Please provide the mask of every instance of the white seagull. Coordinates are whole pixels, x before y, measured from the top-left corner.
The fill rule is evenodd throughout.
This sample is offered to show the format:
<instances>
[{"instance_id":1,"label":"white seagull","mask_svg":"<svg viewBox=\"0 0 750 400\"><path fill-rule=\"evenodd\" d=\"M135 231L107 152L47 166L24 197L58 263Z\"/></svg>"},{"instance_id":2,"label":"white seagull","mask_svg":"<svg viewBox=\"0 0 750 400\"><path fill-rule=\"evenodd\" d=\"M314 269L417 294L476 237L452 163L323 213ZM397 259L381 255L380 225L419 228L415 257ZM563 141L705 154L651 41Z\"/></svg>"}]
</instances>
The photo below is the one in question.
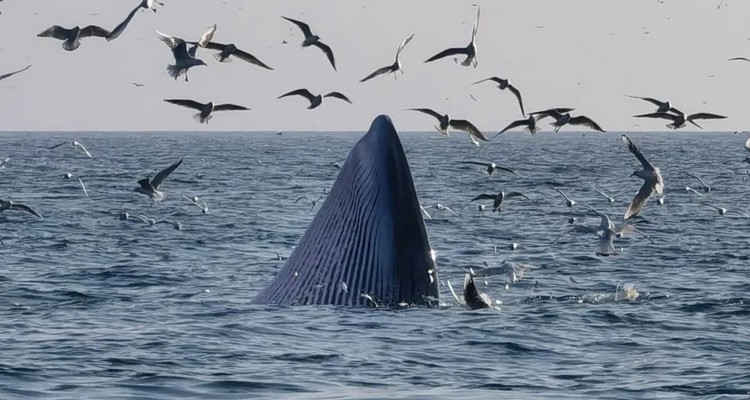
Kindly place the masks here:
<instances>
[{"instance_id":1,"label":"white seagull","mask_svg":"<svg viewBox=\"0 0 750 400\"><path fill-rule=\"evenodd\" d=\"M78 26L68 29L62 27L58 25L55 25L36 35L39 37L51 37L63 41L62 46L63 50L71 51L76 50L80 45L80 39L88 37L98 37L107 38L110 34L110 32L98 26L92 25L81 28Z\"/></svg>"},{"instance_id":2,"label":"white seagull","mask_svg":"<svg viewBox=\"0 0 750 400\"><path fill-rule=\"evenodd\" d=\"M497 170L508 172L516 175L520 177L521 175L512 169L498 165L493 162L466 161L462 161L459 163L465 164L469 164L481 166L486 167L486 172L487 170L488 175L492 175L493 172Z\"/></svg>"},{"instance_id":3,"label":"white seagull","mask_svg":"<svg viewBox=\"0 0 750 400\"><path fill-rule=\"evenodd\" d=\"M476 38L480 16L480 10L478 7L477 16L473 27L471 41L466 47L458 48L449 48L431 57L424 62L427 63L443 58L458 55L465 55L466 59L460 64L463 66L473 66L475 69L478 65L477 56Z\"/></svg>"},{"instance_id":4,"label":"white seagull","mask_svg":"<svg viewBox=\"0 0 750 400\"><path fill-rule=\"evenodd\" d=\"M64 179L68 179L68 180L73 178L77 179L86 197L89 197L87 190L83 182L80 177L74 175L70 173L67 173L63 175Z\"/></svg>"},{"instance_id":5,"label":"white seagull","mask_svg":"<svg viewBox=\"0 0 750 400\"><path fill-rule=\"evenodd\" d=\"M671 103L668 101L661 101L653 98L647 97L642 97L629 95L625 95L631 98L643 100L653 104L657 107L656 113L662 113L673 112L679 114L683 113L682 112L672 107Z\"/></svg>"},{"instance_id":6,"label":"white seagull","mask_svg":"<svg viewBox=\"0 0 750 400\"><path fill-rule=\"evenodd\" d=\"M220 104L214 105L213 101L205 104L196 101L185 99L163 99L166 102L184 107L191 108L199 111L199 113L195 114L194 118L201 123L208 124L209 120L213 118L211 114L215 111L245 111L250 109L246 107L233 104Z\"/></svg>"},{"instance_id":7,"label":"white seagull","mask_svg":"<svg viewBox=\"0 0 750 400\"><path fill-rule=\"evenodd\" d=\"M729 210L725 208L706 203L702 204L704 205L711 208L712 208L718 212L718 214L722 216L728 213L733 213L738 214L746 218L750 218L750 216L749 215L739 211L733 210Z\"/></svg>"},{"instance_id":8,"label":"white seagull","mask_svg":"<svg viewBox=\"0 0 750 400\"><path fill-rule=\"evenodd\" d=\"M705 181L698 176L689 172L686 171L685 174L699 181L701 188L704 192L709 193L711 190L711 186L707 185Z\"/></svg>"},{"instance_id":9,"label":"white seagull","mask_svg":"<svg viewBox=\"0 0 750 400\"><path fill-rule=\"evenodd\" d=\"M53 149L69 144L73 146L75 148L82 150L86 155L88 157L93 160L93 157L83 144L77 141L70 141L68 142L64 142L47 148L49 149Z\"/></svg>"},{"instance_id":10,"label":"white seagull","mask_svg":"<svg viewBox=\"0 0 750 400\"><path fill-rule=\"evenodd\" d=\"M637 158L643 167L643 169L634 171L630 176L637 176L645 181L631 202L624 215L624 219L628 219L638 214L645 204L650 195L655 191L660 195L664 192L664 182L659 169L651 164L641 153L627 136L622 135L622 139L627 146L629 151Z\"/></svg>"},{"instance_id":11,"label":"white seagull","mask_svg":"<svg viewBox=\"0 0 750 400\"><path fill-rule=\"evenodd\" d=\"M197 196L191 196L193 197L185 196L184 197L185 199L192 204L200 208L203 214L208 214L209 212L209 208L206 202Z\"/></svg>"},{"instance_id":12,"label":"white seagull","mask_svg":"<svg viewBox=\"0 0 750 400\"><path fill-rule=\"evenodd\" d=\"M364 82L380 75L390 73L394 73L394 79L396 79L396 72L399 71L404 74L401 64L400 59L400 54L404 47L411 41L415 34L412 34L403 41L398 47L394 63L391 65L380 68L361 80L359 82Z\"/></svg>"},{"instance_id":13,"label":"white seagull","mask_svg":"<svg viewBox=\"0 0 750 400\"><path fill-rule=\"evenodd\" d=\"M501 206L505 199L516 197L522 197L528 200L529 198L525 195L519 192L514 192L506 193L503 191L497 194L481 194L475 197L468 202L470 203L479 200L493 200L493 211L499 212L502 211Z\"/></svg>"},{"instance_id":14,"label":"white seagull","mask_svg":"<svg viewBox=\"0 0 750 400\"><path fill-rule=\"evenodd\" d=\"M166 193L159 190L160 187L164 181L176 168L180 166L183 160L182 157L180 159L161 171L151 180L147 177L138 181L139 187L135 188L133 191L147 195L152 201L152 203L158 203L162 201L166 198Z\"/></svg>"},{"instance_id":15,"label":"white seagull","mask_svg":"<svg viewBox=\"0 0 750 400\"><path fill-rule=\"evenodd\" d=\"M666 119L672 121L670 124L666 125L668 128L676 130L685 127L687 123L690 123L701 129L704 129L693 121L700 119L724 119L728 117L710 113L696 113L687 116L683 113L674 114L658 112L654 113L636 115L633 117L642 118L653 118Z\"/></svg>"},{"instance_id":16,"label":"white seagull","mask_svg":"<svg viewBox=\"0 0 750 400\"><path fill-rule=\"evenodd\" d=\"M314 109L321 105L323 101L323 98L330 97L336 98L347 102L352 104L349 98L345 95L341 93L336 91L328 93L324 95L319 94L314 96L308 89L304 89L304 88L291 91L280 96L276 99L297 95L304 97L310 102L310 106L307 107L307 109Z\"/></svg>"},{"instance_id":17,"label":"white seagull","mask_svg":"<svg viewBox=\"0 0 750 400\"><path fill-rule=\"evenodd\" d=\"M471 122L464 120L451 119L448 114L442 115L431 109L425 108L414 108L408 110L420 112L431 116L435 118L439 121L439 126L434 126L439 132L448 136L450 128L457 130L463 131L468 133L470 138L475 142L474 137L484 141L490 140L475 126Z\"/></svg>"},{"instance_id":18,"label":"white seagull","mask_svg":"<svg viewBox=\"0 0 750 400\"><path fill-rule=\"evenodd\" d=\"M281 16L282 18L294 24L301 30L305 37L302 43L302 47L316 46L323 51L326 55L334 70L336 70L336 67L334 55L330 47L322 42L320 40L319 36L313 34L310 28L306 23L293 19Z\"/></svg>"},{"instance_id":19,"label":"white seagull","mask_svg":"<svg viewBox=\"0 0 750 400\"><path fill-rule=\"evenodd\" d=\"M556 191L564 197L566 206L569 207L573 207L577 202L568 197L562 190L555 188Z\"/></svg>"},{"instance_id":20,"label":"white seagull","mask_svg":"<svg viewBox=\"0 0 750 400\"><path fill-rule=\"evenodd\" d=\"M9 156L8 158L2 159L0 159L0 168L5 169L8 164L8 163L11 159Z\"/></svg>"}]
</instances>

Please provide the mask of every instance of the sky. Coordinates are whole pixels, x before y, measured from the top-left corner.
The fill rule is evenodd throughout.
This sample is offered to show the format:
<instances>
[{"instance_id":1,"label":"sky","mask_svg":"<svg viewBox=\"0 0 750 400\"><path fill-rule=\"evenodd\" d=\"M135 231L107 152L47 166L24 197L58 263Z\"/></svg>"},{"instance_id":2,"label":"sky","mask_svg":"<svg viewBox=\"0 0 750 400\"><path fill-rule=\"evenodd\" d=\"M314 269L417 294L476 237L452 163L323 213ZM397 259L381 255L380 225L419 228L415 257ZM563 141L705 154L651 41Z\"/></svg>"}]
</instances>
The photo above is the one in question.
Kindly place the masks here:
<instances>
[{"instance_id":1,"label":"sky","mask_svg":"<svg viewBox=\"0 0 750 400\"><path fill-rule=\"evenodd\" d=\"M707 131L743 130L750 93L750 63L726 59L738 56L750 57L750 1L728 0L718 9L719 0L499 0L488 1L432 0L268 0L167 0L157 13L139 11L125 32L111 43L99 38L84 38L79 50L65 52L57 39L35 37L51 25L73 26L95 24L112 30L141 0L4 0L0 4L0 74L32 64L31 70L0 82L0 130L7 131L292 131L365 131L375 115L389 114L400 131L431 131L436 120L405 108L428 107L456 118L468 119L488 134L496 132L521 116L514 96L487 83L471 86L471 82L491 76L507 77L521 91L527 111L571 106L609 131L665 131L667 121L632 118L655 109L648 103L628 98L626 94L669 100L685 113L710 112L729 116L726 120L703 122ZM194 41L213 23L219 26L213 41L234 44L276 69L271 72L244 62L219 63L212 57L213 51L201 49L197 55L209 65L190 70L190 82L169 78L165 67L173 61L170 50L155 36L155 30ZM475 3L482 5L477 41L479 65L476 69L455 64L451 58L424 64L425 59L448 47L467 46L476 12ZM251 107L251 112L218 112L206 127L192 120L193 111L163 102L164 98L185 98L202 102L233 103ZM307 22L336 55L338 71L334 71L319 48L300 48L303 35L281 15ZM354 104L328 99L316 110L306 110L308 102L300 97L277 99L280 94L303 87L315 93L344 92ZM392 64L399 42L414 32L415 37L402 53L403 77L382 76L362 84L358 81L379 67ZM146 85L136 89L132 81Z\"/></svg>"}]
</instances>

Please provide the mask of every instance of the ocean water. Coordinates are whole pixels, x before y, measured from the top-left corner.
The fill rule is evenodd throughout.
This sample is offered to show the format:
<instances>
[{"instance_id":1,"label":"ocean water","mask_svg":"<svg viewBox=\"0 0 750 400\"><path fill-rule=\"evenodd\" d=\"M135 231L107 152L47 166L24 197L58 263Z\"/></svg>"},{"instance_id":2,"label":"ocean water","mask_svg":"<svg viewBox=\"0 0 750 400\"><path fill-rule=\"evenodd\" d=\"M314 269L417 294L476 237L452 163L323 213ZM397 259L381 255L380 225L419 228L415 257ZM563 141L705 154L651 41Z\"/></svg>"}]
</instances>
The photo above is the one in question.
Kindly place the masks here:
<instances>
[{"instance_id":1,"label":"ocean water","mask_svg":"<svg viewBox=\"0 0 750 400\"><path fill-rule=\"evenodd\" d=\"M309 306L287 308L250 305L254 295L267 285L291 252L318 209L301 196L317 199L335 180L338 170L331 163L342 163L361 133L294 133L0 133L0 159L12 158L0 173L0 197L33 206L45 219L11 211L0 213L0 398L97 399L396 398L621 399L750 398L750 219L732 213L721 216L702 201L747 213L750 191L742 137L724 133L666 133L629 135L648 159L662 170L667 186L664 206L649 201L637 226L645 235L628 235L616 241L621 256L596 257L596 237L574 234L550 243L569 229L568 217L590 225L599 224L580 204L568 209L553 186L617 219L642 182L629 174L640 167L616 133L504 135L476 149L463 134L442 137L434 133L401 133L420 200L433 218L426 221L441 280L460 288L466 269L507 262L537 266L514 285L501 276L478 279L479 289L500 303L492 310L469 311L457 306L446 287L441 285L442 308L383 310ZM146 197L132 191L138 179L152 175L182 155L185 161L162 186L170 197L153 208ZM479 211L471 197L500 190L524 192L531 200L508 199L503 212ZM460 160L492 160L516 169L523 177L500 173L491 175ZM180 223L183 229L118 220L121 210ZM701 175L713 189L703 198L685 191L684 186L701 187L685 171ZM47 151L48 146L76 138L94 155L93 161L69 145ZM203 197L211 209L207 215L187 202L182 195ZM640 293L633 301L613 294L629 283ZM81 178L90 192L87 199L77 181L62 178L67 171ZM591 189L589 183L617 198L612 204ZM438 201L456 213L432 208Z\"/></svg>"}]
</instances>

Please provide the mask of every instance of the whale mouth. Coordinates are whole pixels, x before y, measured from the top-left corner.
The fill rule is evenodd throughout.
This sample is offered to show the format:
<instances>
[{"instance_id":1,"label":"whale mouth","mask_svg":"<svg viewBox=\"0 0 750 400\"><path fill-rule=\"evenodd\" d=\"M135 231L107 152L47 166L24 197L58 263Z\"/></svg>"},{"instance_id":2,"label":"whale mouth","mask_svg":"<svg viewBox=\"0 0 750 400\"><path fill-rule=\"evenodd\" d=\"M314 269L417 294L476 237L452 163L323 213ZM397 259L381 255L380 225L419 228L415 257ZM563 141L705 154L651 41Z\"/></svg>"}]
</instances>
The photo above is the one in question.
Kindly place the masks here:
<instances>
[{"instance_id":1,"label":"whale mouth","mask_svg":"<svg viewBox=\"0 0 750 400\"><path fill-rule=\"evenodd\" d=\"M369 130L352 149L327 197L294 251L276 277L252 302L258 304L301 305L333 305L357 307L390 306L437 306L439 299L438 276L408 163L396 131L389 117L382 115L375 118Z\"/></svg>"}]
</instances>

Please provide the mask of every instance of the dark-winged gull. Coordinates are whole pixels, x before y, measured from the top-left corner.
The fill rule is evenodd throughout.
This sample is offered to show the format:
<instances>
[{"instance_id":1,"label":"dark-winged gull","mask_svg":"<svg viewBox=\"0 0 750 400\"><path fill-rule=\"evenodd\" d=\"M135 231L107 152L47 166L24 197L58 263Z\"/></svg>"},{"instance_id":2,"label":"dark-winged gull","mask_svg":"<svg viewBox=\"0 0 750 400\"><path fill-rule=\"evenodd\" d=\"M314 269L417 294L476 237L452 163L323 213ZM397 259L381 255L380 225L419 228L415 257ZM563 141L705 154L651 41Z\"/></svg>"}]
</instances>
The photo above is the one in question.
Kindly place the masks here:
<instances>
[{"instance_id":1,"label":"dark-winged gull","mask_svg":"<svg viewBox=\"0 0 750 400\"><path fill-rule=\"evenodd\" d=\"M452 118L447 114L442 115L431 109L425 108L415 108L407 110L413 111L417 111L431 116L435 118L439 121L439 126L435 126L437 131L448 136L450 128L468 133L473 142L478 145L478 142L473 138L475 138L485 141L489 140L477 127L467 120L450 119Z\"/></svg>"},{"instance_id":2,"label":"dark-winged gull","mask_svg":"<svg viewBox=\"0 0 750 400\"><path fill-rule=\"evenodd\" d=\"M317 35L313 34L308 24L297 20L282 16L282 18L294 24L301 30L305 37L302 43L302 47L316 46L324 52L335 71L336 67L334 55L330 47L319 40L321 38Z\"/></svg>"},{"instance_id":3,"label":"dark-winged gull","mask_svg":"<svg viewBox=\"0 0 750 400\"><path fill-rule=\"evenodd\" d=\"M508 172L516 175L520 177L521 175L516 172L513 169L501 166L493 162L468 161L461 161L462 164L469 164L482 166L486 168L488 175L491 175L494 171L498 170Z\"/></svg>"},{"instance_id":4,"label":"dark-winged gull","mask_svg":"<svg viewBox=\"0 0 750 400\"><path fill-rule=\"evenodd\" d=\"M245 111L250 109L246 107L233 104L220 104L214 105L214 102L202 103L187 99L163 99L166 102L184 107L190 108L200 111L193 117L201 123L207 124L212 117L212 112L217 111Z\"/></svg>"},{"instance_id":5,"label":"dark-winged gull","mask_svg":"<svg viewBox=\"0 0 750 400\"><path fill-rule=\"evenodd\" d=\"M524 117L526 115L524 110L523 103L520 91L510 83L508 79L500 78L496 76L491 77L477 81L471 84L476 84L488 81L491 81L497 84L497 88L501 90L507 89L515 95L519 104L521 112Z\"/></svg>"},{"instance_id":6,"label":"dark-winged gull","mask_svg":"<svg viewBox=\"0 0 750 400\"><path fill-rule=\"evenodd\" d=\"M6 211L6 210L26 212L41 219L43 217L39 213L32 208L28 206L23 204L15 203L11 200L7 200L0 199L0 212Z\"/></svg>"},{"instance_id":7,"label":"dark-winged gull","mask_svg":"<svg viewBox=\"0 0 750 400\"><path fill-rule=\"evenodd\" d=\"M93 159L93 157L83 144L77 141L68 141L49 147L48 148L49 150L53 149L66 145L71 145L75 148L79 149L85 153L88 158Z\"/></svg>"},{"instance_id":8,"label":"dark-winged gull","mask_svg":"<svg viewBox=\"0 0 750 400\"><path fill-rule=\"evenodd\" d=\"M25 71L29 69L33 65L29 65L19 70L15 71L0 75L0 80L3 80L10 77L14 75Z\"/></svg>"},{"instance_id":9,"label":"dark-winged gull","mask_svg":"<svg viewBox=\"0 0 750 400\"><path fill-rule=\"evenodd\" d=\"M398 47L394 63L388 66L383 67L376 70L366 77L360 80L360 82L364 82L383 74L392 73L394 74L394 80L397 76L395 73L399 70L403 75L403 72L400 60L400 54L405 46L411 41L415 34L412 34L403 41Z\"/></svg>"},{"instance_id":10,"label":"dark-winged gull","mask_svg":"<svg viewBox=\"0 0 750 400\"><path fill-rule=\"evenodd\" d=\"M336 98L347 102L351 104L352 103L349 98L345 95L339 92L334 91L323 95L320 94L314 95L307 89L304 88L291 91L280 96L277 98L280 99L286 97L297 95L301 96L305 98L310 102L310 106L307 107L307 109L314 109L321 105L323 101L323 98L330 97Z\"/></svg>"},{"instance_id":11,"label":"dark-winged gull","mask_svg":"<svg viewBox=\"0 0 750 400\"><path fill-rule=\"evenodd\" d=\"M95 25L90 25L83 28L76 26L70 29L64 28L58 25L55 25L36 35L39 37L51 37L63 41L62 48L68 51L76 50L80 45L80 39L88 37L99 37L106 38L111 34L107 30Z\"/></svg>"},{"instance_id":12,"label":"dark-winged gull","mask_svg":"<svg viewBox=\"0 0 750 400\"><path fill-rule=\"evenodd\" d=\"M642 209L650 195L655 191L659 195L663 194L664 182L659 169L651 164L641 153L632 141L626 136L622 134L622 139L627 146L629 151L636 157L643 167L643 169L634 171L630 176L637 176L645 181L631 202L624 215L624 219L629 219L639 213Z\"/></svg>"},{"instance_id":13,"label":"dark-winged gull","mask_svg":"<svg viewBox=\"0 0 750 400\"><path fill-rule=\"evenodd\" d=\"M152 0L142 0L128 15L123 21L114 28L106 38L108 42L119 37L124 31L127 27L138 10L145 9L145 10L150 9L154 12L157 12L154 3L164 6L164 4L158 1Z\"/></svg>"},{"instance_id":14,"label":"dark-winged gull","mask_svg":"<svg viewBox=\"0 0 750 400\"><path fill-rule=\"evenodd\" d=\"M502 191L497 194L481 194L471 199L469 203L479 200L493 200L493 211L499 212L502 211L501 206L505 199L517 197L522 197L528 200L528 197L523 194L519 192L514 192L506 193Z\"/></svg>"},{"instance_id":15,"label":"dark-winged gull","mask_svg":"<svg viewBox=\"0 0 750 400\"><path fill-rule=\"evenodd\" d=\"M180 75L185 74L185 81L188 82L188 70L194 66L207 65L202 60L195 58L195 51L198 46L194 46L189 52L187 47L187 43L182 39L164 34L157 31L157 37L167 45L172 51L173 56L175 60L175 64L168 65L167 70L170 76L177 80Z\"/></svg>"},{"instance_id":16,"label":"dark-winged gull","mask_svg":"<svg viewBox=\"0 0 750 400\"><path fill-rule=\"evenodd\" d=\"M474 69L478 66L477 55L476 38L480 16L480 10L478 7L477 16L474 24L470 43L466 47L456 48L449 48L438 53L426 60L425 63L427 63L447 57L461 55L465 55L466 59L460 64L463 66L469 66L473 65Z\"/></svg>"},{"instance_id":17,"label":"dark-winged gull","mask_svg":"<svg viewBox=\"0 0 750 400\"><path fill-rule=\"evenodd\" d=\"M239 49L234 43L225 44L214 42L208 42L201 46L208 49L220 51L213 56L220 62L228 62L232 61L231 56L255 65L270 70L274 70L251 54Z\"/></svg>"},{"instance_id":18,"label":"dark-winged gull","mask_svg":"<svg viewBox=\"0 0 750 400\"><path fill-rule=\"evenodd\" d=\"M672 121L667 127L675 130L686 126L687 123L690 123L701 129L704 129L693 121L700 119L724 119L728 117L710 113L697 113L686 116L684 113L671 114L673 113L656 112L658 113L653 113L637 115L634 117L641 118L653 118L664 119Z\"/></svg>"},{"instance_id":19,"label":"dark-winged gull","mask_svg":"<svg viewBox=\"0 0 750 400\"><path fill-rule=\"evenodd\" d=\"M537 134L536 115L529 115L529 117L525 119L519 120L514 121L507 126L501 131L494 136L496 137L508 131L517 127L525 126L528 131L533 135Z\"/></svg>"},{"instance_id":20,"label":"dark-winged gull","mask_svg":"<svg viewBox=\"0 0 750 400\"><path fill-rule=\"evenodd\" d=\"M682 112L672 107L671 103L668 101L661 101L657 99L648 97L642 97L638 96L626 95L626 96L631 98L643 100L657 106L657 110L655 112L659 113L663 113L672 112L679 114Z\"/></svg>"},{"instance_id":21,"label":"dark-winged gull","mask_svg":"<svg viewBox=\"0 0 750 400\"><path fill-rule=\"evenodd\" d=\"M607 132L594 121L588 117L581 115L574 117L571 116L569 112L561 113L554 109L543 112L534 113L539 120L548 117L550 117L556 120L551 125L555 127L555 132L559 131L561 127L567 124L574 125L580 125L585 126L597 131Z\"/></svg>"},{"instance_id":22,"label":"dark-winged gull","mask_svg":"<svg viewBox=\"0 0 750 400\"><path fill-rule=\"evenodd\" d=\"M147 177L138 181L139 187L135 188L134 191L148 196L152 201L152 203L158 203L162 201L166 198L166 193L159 190L160 187L164 181L176 168L180 166L183 160L182 157L180 159L161 171L151 180Z\"/></svg>"}]
</instances>

